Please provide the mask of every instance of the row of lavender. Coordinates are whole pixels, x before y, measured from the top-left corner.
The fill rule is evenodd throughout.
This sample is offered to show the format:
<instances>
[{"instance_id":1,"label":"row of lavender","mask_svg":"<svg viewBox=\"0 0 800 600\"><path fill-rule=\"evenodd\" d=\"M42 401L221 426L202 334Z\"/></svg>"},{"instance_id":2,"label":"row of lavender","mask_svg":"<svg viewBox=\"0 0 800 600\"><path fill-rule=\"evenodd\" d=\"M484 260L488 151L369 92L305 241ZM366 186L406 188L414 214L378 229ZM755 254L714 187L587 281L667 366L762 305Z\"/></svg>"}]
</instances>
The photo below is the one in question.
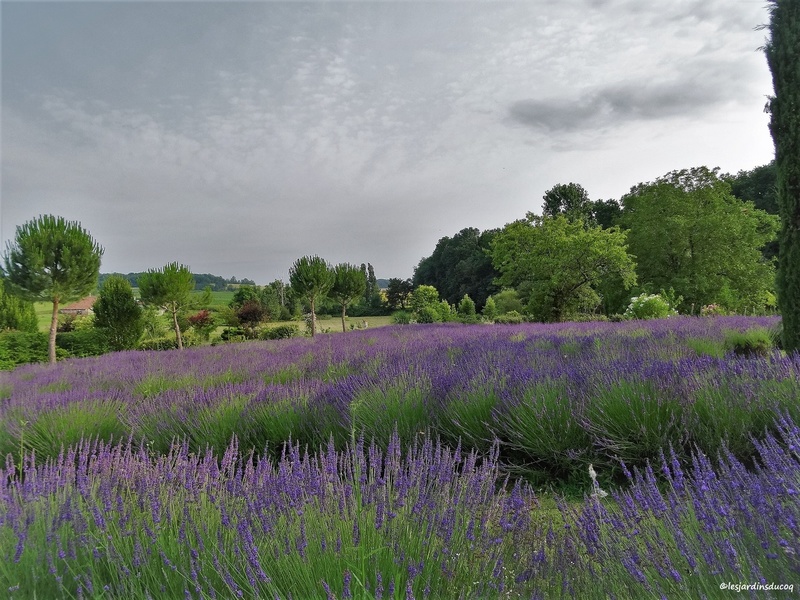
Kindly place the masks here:
<instances>
[{"instance_id":1,"label":"row of lavender","mask_svg":"<svg viewBox=\"0 0 800 600\"><path fill-rule=\"evenodd\" d=\"M340 453L332 447L309 455L293 445L278 462L245 456L233 444L223 456L191 454L185 444L160 457L128 445L80 444L53 461L37 466L29 455L21 477L12 461L0 473L0 594L10 599L60 598L273 598L277 599L414 598L719 598L719 590L750 586L750 597L788 597L800 571L800 455L800 429L786 419L779 424L780 436L758 444L758 470L747 469L730 454L715 468L700 454L688 471L671 455L660 461L661 476L668 485L659 487L652 469L635 474L626 490L604 498L599 488L580 505L564 505L550 511L541 508L528 485L503 483L497 460L497 446L483 458L426 441L404 450L395 435L384 452L359 440Z\"/></svg>"},{"instance_id":2,"label":"row of lavender","mask_svg":"<svg viewBox=\"0 0 800 600\"><path fill-rule=\"evenodd\" d=\"M696 348L721 341L725 331L770 327L774 318L679 318L647 323L491 326L411 326L301 339L193 349L182 352L131 352L61 363L54 368L34 365L18 368L0 382L0 453L19 457L25 450L35 450L40 461L89 436L108 441L130 440L164 454L175 440L184 441L195 454L211 447L221 454L235 434L241 449L277 454L288 439L314 449L332 442L341 450L355 430L385 447L395 428L404 444L425 436L485 452L499 439L503 462L532 476L555 478L582 477L589 462L600 466L606 474L618 474L620 461L642 467L669 446L685 461L694 447L716 457L724 440L735 457L748 462L754 454L753 437L760 438L781 413L800 421L799 382L800 359L775 353L754 357L699 355Z\"/></svg>"}]
</instances>

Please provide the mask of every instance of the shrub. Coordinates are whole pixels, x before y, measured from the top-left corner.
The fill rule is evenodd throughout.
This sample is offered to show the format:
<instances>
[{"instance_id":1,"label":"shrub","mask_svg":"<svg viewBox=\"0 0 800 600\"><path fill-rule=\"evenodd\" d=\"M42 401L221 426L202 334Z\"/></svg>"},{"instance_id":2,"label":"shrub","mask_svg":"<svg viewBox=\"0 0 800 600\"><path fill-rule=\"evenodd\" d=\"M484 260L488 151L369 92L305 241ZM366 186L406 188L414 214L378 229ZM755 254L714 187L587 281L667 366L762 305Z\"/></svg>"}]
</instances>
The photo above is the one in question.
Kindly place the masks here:
<instances>
[{"instance_id":1,"label":"shrub","mask_svg":"<svg viewBox=\"0 0 800 600\"><path fill-rule=\"evenodd\" d=\"M208 309L203 309L187 318L187 322L198 334L203 340L208 340L211 334L216 327L215 319Z\"/></svg>"},{"instance_id":2,"label":"shrub","mask_svg":"<svg viewBox=\"0 0 800 600\"><path fill-rule=\"evenodd\" d=\"M22 364L48 361L48 340L47 335L43 333L13 332L1 332L0 337L0 369L7 370Z\"/></svg>"},{"instance_id":3,"label":"shrub","mask_svg":"<svg viewBox=\"0 0 800 600\"><path fill-rule=\"evenodd\" d=\"M667 299L660 294L640 294L639 296L631 298L631 302L628 307L625 313L625 317L631 319L652 319L663 318L677 314L671 307Z\"/></svg>"},{"instance_id":4,"label":"shrub","mask_svg":"<svg viewBox=\"0 0 800 600\"><path fill-rule=\"evenodd\" d=\"M298 336L300 332L297 324L291 323L270 327L266 327L260 331L259 338L263 340L271 340L292 338Z\"/></svg>"},{"instance_id":5,"label":"shrub","mask_svg":"<svg viewBox=\"0 0 800 600\"><path fill-rule=\"evenodd\" d=\"M485 319L489 321L493 321L496 317L498 313L497 307L494 299L491 295L487 299L483 309L482 314Z\"/></svg>"},{"instance_id":6,"label":"shrub","mask_svg":"<svg viewBox=\"0 0 800 600\"><path fill-rule=\"evenodd\" d=\"M177 349L177 341L175 338L165 337L161 337L157 338L151 338L140 341L137 347L138 350L166 350Z\"/></svg>"},{"instance_id":7,"label":"shrub","mask_svg":"<svg viewBox=\"0 0 800 600\"><path fill-rule=\"evenodd\" d=\"M64 350L74 357L82 357L97 356L108 353L112 350L111 342L105 332L101 329L76 330L69 332L58 334L56 340L56 347Z\"/></svg>"},{"instance_id":8,"label":"shrub","mask_svg":"<svg viewBox=\"0 0 800 600\"><path fill-rule=\"evenodd\" d=\"M434 323L441 322L442 318L440 312L435 305L430 305L424 306L416 313L417 322L422 323Z\"/></svg>"},{"instance_id":9,"label":"shrub","mask_svg":"<svg viewBox=\"0 0 800 600\"><path fill-rule=\"evenodd\" d=\"M407 311L400 310L393 313L391 317L394 324L407 325L413 322L412 314Z\"/></svg>"},{"instance_id":10,"label":"shrub","mask_svg":"<svg viewBox=\"0 0 800 600\"><path fill-rule=\"evenodd\" d=\"M709 304L701 307L700 312L701 316L724 316L728 314L727 310L722 306L718 304Z\"/></svg>"},{"instance_id":11,"label":"shrub","mask_svg":"<svg viewBox=\"0 0 800 600\"><path fill-rule=\"evenodd\" d=\"M523 322L523 317L518 311L513 310L509 312L498 316L494 319L495 323L504 324L519 324Z\"/></svg>"},{"instance_id":12,"label":"shrub","mask_svg":"<svg viewBox=\"0 0 800 600\"><path fill-rule=\"evenodd\" d=\"M476 311L475 302L471 299L469 295L465 294L458 306L458 315L461 320L467 322L476 322Z\"/></svg>"},{"instance_id":13,"label":"shrub","mask_svg":"<svg viewBox=\"0 0 800 600\"><path fill-rule=\"evenodd\" d=\"M732 352L736 355L743 356L768 356L774 346L772 337L767 329L759 328L755 328L743 332L730 330L724 332L724 347L726 352Z\"/></svg>"}]
</instances>

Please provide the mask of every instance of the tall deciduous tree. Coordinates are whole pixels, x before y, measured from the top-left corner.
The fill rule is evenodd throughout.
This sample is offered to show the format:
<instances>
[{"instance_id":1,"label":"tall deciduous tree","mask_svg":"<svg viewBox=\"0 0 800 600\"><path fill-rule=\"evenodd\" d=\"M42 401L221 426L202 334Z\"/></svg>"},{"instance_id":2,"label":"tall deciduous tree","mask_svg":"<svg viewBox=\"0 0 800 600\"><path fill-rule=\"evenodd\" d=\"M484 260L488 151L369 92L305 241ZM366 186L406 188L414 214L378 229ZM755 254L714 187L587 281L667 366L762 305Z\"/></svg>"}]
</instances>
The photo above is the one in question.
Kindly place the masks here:
<instances>
[{"instance_id":1,"label":"tall deciduous tree","mask_svg":"<svg viewBox=\"0 0 800 600\"><path fill-rule=\"evenodd\" d=\"M625 235L618 228L604 229L598 226L588 227L580 220L572 221L561 215L554 217L540 217L529 213L526 218L507 225L495 238L492 245L492 256L495 266L501 274L499 281L501 285L515 287L529 291L529 309L535 318L546 321L560 321L577 311L593 308L600 302L595 289L606 277L617 276L626 288L635 283L635 265L631 256L627 253Z\"/></svg>"},{"instance_id":2,"label":"tall deciduous tree","mask_svg":"<svg viewBox=\"0 0 800 600\"><path fill-rule=\"evenodd\" d=\"M195 282L189 267L173 261L160 269L152 269L141 275L138 280L141 300L146 304L159 307L169 312L171 316L176 337L178 348L183 350L183 342L178 317L179 311L189 303L191 293L195 287Z\"/></svg>"},{"instance_id":3,"label":"tall deciduous tree","mask_svg":"<svg viewBox=\"0 0 800 600\"><path fill-rule=\"evenodd\" d=\"M367 284L359 267L345 263L339 263L334 269L334 273L335 281L330 291L330 295L341 307L342 332L346 331L345 319L347 307L354 301L362 296L366 290Z\"/></svg>"},{"instance_id":4,"label":"tall deciduous tree","mask_svg":"<svg viewBox=\"0 0 800 600\"><path fill-rule=\"evenodd\" d=\"M567 184L559 184L544 193L543 200L542 212L545 217L554 217L562 215L569 220L581 220L587 224L594 224L593 213L594 205L590 199L587 192L581 185L572 182Z\"/></svg>"},{"instance_id":5,"label":"tall deciduous tree","mask_svg":"<svg viewBox=\"0 0 800 600\"><path fill-rule=\"evenodd\" d=\"M295 261L290 270L289 276L292 289L301 297L308 301L311 312L311 330L312 338L316 333L316 303L327 295L335 281L335 274L326 261L318 256L305 256Z\"/></svg>"},{"instance_id":6,"label":"tall deciduous tree","mask_svg":"<svg viewBox=\"0 0 800 600\"><path fill-rule=\"evenodd\" d=\"M762 257L761 248L775 236L776 218L733 196L730 185L718 177L715 170L700 167L670 173L652 183L638 184L622 199L624 211L621 222L628 230L629 251L637 258L637 272L640 284L656 291L673 289L676 295L683 296L680 312L696 311L703 305L720 304L731 310L749 310L769 304L774 286L774 267Z\"/></svg>"},{"instance_id":7,"label":"tall deciduous tree","mask_svg":"<svg viewBox=\"0 0 800 600\"><path fill-rule=\"evenodd\" d=\"M778 300L783 322L784 346L788 352L800 350L800 59L800 3L796 0L770 0L769 7L770 11L769 38L765 48L767 61L772 74L774 93L768 104L770 115L770 130L774 141L777 172L778 204L781 223L780 227L777 282Z\"/></svg>"},{"instance_id":8,"label":"tall deciduous tree","mask_svg":"<svg viewBox=\"0 0 800 600\"><path fill-rule=\"evenodd\" d=\"M387 295L387 303L389 308L405 310L409 299L414 288L411 278L404 280L397 278L391 278L388 280Z\"/></svg>"},{"instance_id":9,"label":"tall deciduous tree","mask_svg":"<svg viewBox=\"0 0 800 600\"><path fill-rule=\"evenodd\" d=\"M98 298L93 307L95 318L94 322L96 327L101 328L106 334L113 350L123 350L135 348L144 331L143 309L135 300L131 286L128 280L118 275L112 275L105 280L100 290Z\"/></svg>"},{"instance_id":10,"label":"tall deciduous tree","mask_svg":"<svg viewBox=\"0 0 800 600\"><path fill-rule=\"evenodd\" d=\"M52 303L52 313L49 340L49 359L52 364L56 361L56 339L59 306L63 303L81 299L92 292L97 284L103 249L78 222L50 215L42 215L17 228L14 242L8 244L4 258L4 268L5 276L13 293L32 301L48 301Z\"/></svg>"}]
</instances>

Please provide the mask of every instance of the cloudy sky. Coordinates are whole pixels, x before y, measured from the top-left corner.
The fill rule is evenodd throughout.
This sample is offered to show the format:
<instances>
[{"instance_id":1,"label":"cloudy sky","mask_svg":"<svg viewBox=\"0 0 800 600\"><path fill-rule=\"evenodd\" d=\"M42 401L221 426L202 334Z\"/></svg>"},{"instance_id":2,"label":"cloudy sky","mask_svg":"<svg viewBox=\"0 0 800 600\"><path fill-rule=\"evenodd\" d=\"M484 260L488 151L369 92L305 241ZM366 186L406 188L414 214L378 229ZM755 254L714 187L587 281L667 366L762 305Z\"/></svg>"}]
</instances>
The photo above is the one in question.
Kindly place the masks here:
<instances>
[{"instance_id":1,"label":"cloudy sky","mask_svg":"<svg viewBox=\"0 0 800 600\"><path fill-rule=\"evenodd\" d=\"M704 165L733 173L770 162L774 153L763 108L772 85L761 47L766 33L753 29L768 20L764 0L535 0L512 2L0 2L2 30L2 198L0 232L4 247L17 225L47 212L80 221L105 248L102 272L136 272L178 260L198 272L251 278L260 283L286 277L294 259L316 253L331 262L372 263L378 277L410 277L420 258L430 255L438 239L466 227L493 228L540 210L543 193L557 183L580 182L593 199L618 198L637 183L651 181L672 170Z\"/></svg>"}]
</instances>

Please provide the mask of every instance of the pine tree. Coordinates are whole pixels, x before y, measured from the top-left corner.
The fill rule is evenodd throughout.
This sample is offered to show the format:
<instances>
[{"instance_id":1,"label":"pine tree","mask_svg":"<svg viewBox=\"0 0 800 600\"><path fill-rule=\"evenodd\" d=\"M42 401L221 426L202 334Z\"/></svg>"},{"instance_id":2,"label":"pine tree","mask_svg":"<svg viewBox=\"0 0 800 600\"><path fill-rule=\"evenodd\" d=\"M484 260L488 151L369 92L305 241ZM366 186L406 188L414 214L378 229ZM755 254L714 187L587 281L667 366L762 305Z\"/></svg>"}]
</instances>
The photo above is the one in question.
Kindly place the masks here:
<instances>
[{"instance_id":1,"label":"pine tree","mask_svg":"<svg viewBox=\"0 0 800 600\"><path fill-rule=\"evenodd\" d=\"M775 147L779 212L781 220L779 243L777 280L778 303L783 321L784 348L789 352L800 350L800 3L796 0L770 0L770 10L769 39L765 47L767 61L772 74L774 93L767 106L770 116L770 129Z\"/></svg>"},{"instance_id":2,"label":"pine tree","mask_svg":"<svg viewBox=\"0 0 800 600\"><path fill-rule=\"evenodd\" d=\"M178 348L183 350L183 341L177 314L189 304L190 294L195 289L195 282L189 267L174 262L166 265L161 269L152 269L141 275L138 280L141 299L145 304L162 308L170 313L176 337Z\"/></svg>"},{"instance_id":3,"label":"pine tree","mask_svg":"<svg viewBox=\"0 0 800 600\"><path fill-rule=\"evenodd\" d=\"M103 250L88 233L75 221L67 221L62 217L43 215L16 228L15 242L8 244L4 259L4 270L9 289L15 294L30 301L48 301L52 303L52 312L49 339L49 360L51 364L56 362L56 339L59 306L63 303L81 299L92 292L97 284Z\"/></svg>"}]
</instances>

